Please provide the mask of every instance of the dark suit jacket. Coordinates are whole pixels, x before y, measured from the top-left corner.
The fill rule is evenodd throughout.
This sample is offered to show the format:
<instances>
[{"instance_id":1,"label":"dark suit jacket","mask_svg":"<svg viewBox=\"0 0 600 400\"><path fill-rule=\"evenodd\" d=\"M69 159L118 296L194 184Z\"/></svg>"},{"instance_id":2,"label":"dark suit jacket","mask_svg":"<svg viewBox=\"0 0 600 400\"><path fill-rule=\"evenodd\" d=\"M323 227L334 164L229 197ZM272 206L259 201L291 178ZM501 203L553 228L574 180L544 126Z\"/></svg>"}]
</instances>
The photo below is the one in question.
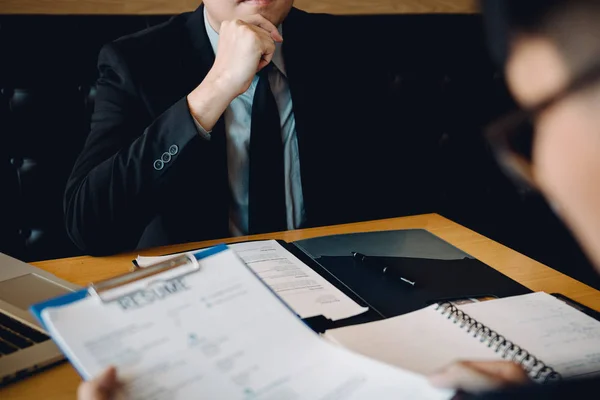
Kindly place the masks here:
<instances>
[{"instance_id":1,"label":"dark suit jacket","mask_svg":"<svg viewBox=\"0 0 600 400\"><path fill-rule=\"evenodd\" d=\"M215 125L210 142L199 136L188 109L186 97L204 78L214 62L214 54L205 31L203 12L202 7L194 12L180 15L161 25L118 40L104 47L99 56L99 76L96 103L90 134L68 182L65 197L66 226L70 237L82 250L90 254L105 254L138 248L224 237L228 237L229 195L226 150L223 118ZM295 114L307 227L388 216L400 182L383 164L393 158L392 147L386 142L382 116L391 115L381 94L385 92L383 74L377 72L376 58L364 50L368 43L361 43L360 31L353 37L332 31L333 16L309 14L293 9L283 25L284 42L283 50ZM179 149L162 170L156 170L152 164L174 145Z\"/></svg>"},{"instance_id":2,"label":"dark suit jacket","mask_svg":"<svg viewBox=\"0 0 600 400\"><path fill-rule=\"evenodd\" d=\"M471 395L457 396L461 400L511 400L546 399L550 400L569 399L578 399L597 398L600 391L600 379L593 379L566 381L554 384L540 385L532 385L524 387L508 389L503 391L492 392L479 395Z\"/></svg>"}]
</instances>

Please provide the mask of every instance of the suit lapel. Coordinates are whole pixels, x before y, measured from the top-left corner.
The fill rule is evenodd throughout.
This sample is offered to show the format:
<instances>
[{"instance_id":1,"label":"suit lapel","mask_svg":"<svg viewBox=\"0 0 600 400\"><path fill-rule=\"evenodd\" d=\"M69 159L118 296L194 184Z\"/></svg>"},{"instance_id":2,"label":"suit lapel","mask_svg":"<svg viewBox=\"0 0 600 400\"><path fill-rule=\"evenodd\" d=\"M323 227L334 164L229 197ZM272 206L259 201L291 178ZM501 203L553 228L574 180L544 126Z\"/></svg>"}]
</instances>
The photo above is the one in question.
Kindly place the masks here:
<instances>
[{"instance_id":1,"label":"suit lapel","mask_svg":"<svg viewBox=\"0 0 600 400\"><path fill-rule=\"evenodd\" d=\"M306 63L308 54L305 48L307 43L304 37L306 33L306 26L302 26L306 13L293 7L283 24L283 32L284 40L282 49L293 106L300 161L301 177L305 211L307 218L307 225L310 226L314 211L314 207L319 201L319 189L313 184L317 178L313 164L313 154L314 144L310 135L311 127L310 117L312 108L310 104L310 85L307 84L305 77L314 75L305 69L312 67Z\"/></svg>"},{"instance_id":2,"label":"suit lapel","mask_svg":"<svg viewBox=\"0 0 600 400\"><path fill-rule=\"evenodd\" d=\"M283 24L284 41L282 46L282 50L291 94L294 108L294 114L297 126L304 126L303 112L306 106L304 102L307 98L305 91L306 87L301 80L303 67L302 64L302 39L301 34L298 30L303 12L294 8L293 7ZM300 129L297 133L300 143L300 132L304 132L304 129Z\"/></svg>"},{"instance_id":3,"label":"suit lapel","mask_svg":"<svg viewBox=\"0 0 600 400\"><path fill-rule=\"evenodd\" d=\"M215 56L206 31L204 16L204 7L202 4L197 10L192 13L186 22L186 29L193 51L188 54L188 66L195 70L195 76L205 77L214 63Z\"/></svg>"},{"instance_id":4,"label":"suit lapel","mask_svg":"<svg viewBox=\"0 0 600 400\"><path fill-rule=\"evenodd\" d=\"M230 194L228 182L228 173L224 116L221 116L212 131L210 144L213 148L210 164L215 167L210 171L202 171L202 180L214 195L204 196L213 200L206 211L212 214L212 219L216 215L219 222L218 226L223 228L222 232L214 233L224 237L229 235L228 217L230 200ZM202 4L196 11L191 14L185 24L187 37L192 50L183 55L182 64L185 86L183 92L187 94L196 88L206 76L214 64L215 56L206 31L204 16L204 7Z\"/></svg>"}]
</instances>

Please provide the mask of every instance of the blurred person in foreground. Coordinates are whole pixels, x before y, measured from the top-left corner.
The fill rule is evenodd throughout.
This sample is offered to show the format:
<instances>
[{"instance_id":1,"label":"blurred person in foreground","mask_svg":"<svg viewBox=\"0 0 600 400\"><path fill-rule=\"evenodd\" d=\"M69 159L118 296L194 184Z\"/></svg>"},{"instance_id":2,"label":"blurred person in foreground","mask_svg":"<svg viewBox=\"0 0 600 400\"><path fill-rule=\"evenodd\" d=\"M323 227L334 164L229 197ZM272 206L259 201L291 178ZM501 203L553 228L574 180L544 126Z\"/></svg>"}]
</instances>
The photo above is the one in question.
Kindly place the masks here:
<instances>
[{"instance_id":1,"label":"blurred person in foreground","mask_svg":"<svg viewBox=\"0 0 600 400\"><path fill-rule=\"evenodd\" d=\"M491 126L488 135L499 160L519 183L528 185L543 192L572 230L600 273L600 22L600 0L491 0L483 3L493 54L505 70L509 87L522 109ZM461 398L502 399L535 398L564 398L600 392L600 379L584 379L541 385L533 384L524 370L511 362L473 362L465 361L452 365L429 378L435 386L458 389ZM94 380L80 385L79 400L109 399L117 386L116 371L111 369Z\"/></svg>"},{"instance_id":2,"label":"blurred person in foreground","mask_svg":"<svg viewBox=\"0 0 600 400\"><path fill-rule=\"evenodd\" d=\"M488 139L499 161L517 183L541 191L573 232L600 274L600 0L486 0L482 2L493 57L503 66L509 88L522 109L498 121L489 128ZM567 381L544 385L534 385L520 366L507 362L472 362L464 361L448 367L431 378L433 385L458 389L483 399L550 398L562 399L571 396L589 395L600 391L599 378Z\"/></svg>"}]
</instances>

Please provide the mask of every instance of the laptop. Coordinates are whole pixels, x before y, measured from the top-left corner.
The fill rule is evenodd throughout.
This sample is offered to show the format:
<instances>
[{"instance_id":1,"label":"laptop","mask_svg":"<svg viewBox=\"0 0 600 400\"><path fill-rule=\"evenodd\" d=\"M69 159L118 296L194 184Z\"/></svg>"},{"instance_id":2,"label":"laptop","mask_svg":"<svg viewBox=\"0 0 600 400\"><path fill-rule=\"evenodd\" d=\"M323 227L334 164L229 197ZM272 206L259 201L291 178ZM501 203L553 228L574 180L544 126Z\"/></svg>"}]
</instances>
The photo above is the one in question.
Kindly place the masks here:
<instances>
[{"instance_id":1,"label":"laptop","mask_svg":"<svg viewBox=\"0 0 600 400\"><path fill-rule=\"evenodd\" d=\"M48 335L28 311L29 305L80 289L80 287L60 279L45 271L20 261L4 254L0 253L0 386L29 375L34 371L47 367L64 359L60 351L52 341Z\"/></svg>"}]
</instances>

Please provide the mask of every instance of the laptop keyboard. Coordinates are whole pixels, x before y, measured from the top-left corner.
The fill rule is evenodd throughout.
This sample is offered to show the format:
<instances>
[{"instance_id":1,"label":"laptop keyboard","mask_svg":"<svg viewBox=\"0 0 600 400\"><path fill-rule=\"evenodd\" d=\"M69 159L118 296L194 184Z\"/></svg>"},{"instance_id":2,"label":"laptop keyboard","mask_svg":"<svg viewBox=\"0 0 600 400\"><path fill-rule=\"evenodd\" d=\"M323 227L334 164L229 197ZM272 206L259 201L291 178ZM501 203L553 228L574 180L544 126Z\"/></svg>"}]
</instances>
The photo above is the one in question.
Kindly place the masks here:
<instances>
[{"instance_id":1,"label":"laptop keyboard","mask_svg":"<svg viewBox=\"0 0 600 400\"><path fill-rule=\"evenodd\" d=\"M7 355L50 339L48 336L37 330L32 328L5 314L0 311L0 358L3 355Z\"/></svg>"}]
</instances>

